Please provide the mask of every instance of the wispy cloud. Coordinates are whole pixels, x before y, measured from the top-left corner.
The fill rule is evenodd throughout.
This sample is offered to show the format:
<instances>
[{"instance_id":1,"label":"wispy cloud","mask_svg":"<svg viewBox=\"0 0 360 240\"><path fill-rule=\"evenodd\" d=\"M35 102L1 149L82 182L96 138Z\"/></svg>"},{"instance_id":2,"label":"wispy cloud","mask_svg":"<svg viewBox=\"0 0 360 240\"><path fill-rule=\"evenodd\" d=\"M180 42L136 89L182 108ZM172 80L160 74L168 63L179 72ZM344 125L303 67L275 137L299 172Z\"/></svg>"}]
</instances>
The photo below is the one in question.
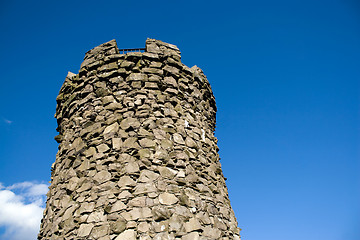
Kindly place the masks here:
<instances>
[{"instance_id":1,"label":"wispy cloud","mask_svg":"<svg viewBox=\"0 0 360 240\"><path fill-rule=\"evenodd\" d=\"M10 125L11 123L12 125L13 121L3 118L3 119L5 123Z\"/></svg>"},{"instance_id":2,"label":"wispy cloud","mask_svg":"<svg viewBox=\"0 0 360 240\"><path fill-rule=\"evenodd\" d=\"M48 185L42 183L26 182L20 182L7 187L0 183L0 227L5 227L5 233L0 236L0 239L9 240L25 240L36 239L39 230L41 218L43 214L47 190Z\"/></svg>"}]
</instances>

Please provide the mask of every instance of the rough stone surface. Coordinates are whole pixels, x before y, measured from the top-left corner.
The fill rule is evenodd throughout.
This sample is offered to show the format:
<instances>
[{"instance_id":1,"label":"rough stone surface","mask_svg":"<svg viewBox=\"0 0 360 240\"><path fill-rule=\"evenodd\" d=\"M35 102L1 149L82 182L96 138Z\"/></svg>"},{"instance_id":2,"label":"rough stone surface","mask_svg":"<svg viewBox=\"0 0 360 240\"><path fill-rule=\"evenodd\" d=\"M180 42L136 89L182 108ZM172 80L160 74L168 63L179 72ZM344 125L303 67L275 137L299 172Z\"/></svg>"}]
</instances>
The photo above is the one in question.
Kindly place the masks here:
<instances>
[{"instance_id":1,"label":"rough stone surface","mask_svg":"<svg viewBox=\"0 0 360 240\"><path fill-rule=\"evenodd\" d=\"M167 193L161 193L159 196L159 201L161 204L168 205L172 205L178 202L178 201L177 197L173 194Z\"/></svg>"},{"instance_id":2,"label":"rough stone surface","mask_svg":"<svg viewBox=\"0 0 360 240\"><path fill-rule=\"evenodd\" d=\"M234 213L231 207L218 153L217 140L214 136L216 113L215 99L208 81L200 68L195 66L190 68L181 63L180 50L174 45L147 38L145 52L131 52L120 54L114 39L87 52L78 74L69 73L57 98L56 115L59 135L55 137L60 147L52 167L51 184L38 239L53 239L150 240L175 239L179 240L232 239L240 239L239 230Z\"/></svg>"},{"instance_id":3,"label":"rough stone surface","mask_svg":"<svg viewBox=\"0 0 360 240\"><path fill-rule=\"evenodd\" d=\"M115 240L136 240L136 234L135 230L129 229L130 230L126 230L115 238Z\"/></svg>"}]
</instances>

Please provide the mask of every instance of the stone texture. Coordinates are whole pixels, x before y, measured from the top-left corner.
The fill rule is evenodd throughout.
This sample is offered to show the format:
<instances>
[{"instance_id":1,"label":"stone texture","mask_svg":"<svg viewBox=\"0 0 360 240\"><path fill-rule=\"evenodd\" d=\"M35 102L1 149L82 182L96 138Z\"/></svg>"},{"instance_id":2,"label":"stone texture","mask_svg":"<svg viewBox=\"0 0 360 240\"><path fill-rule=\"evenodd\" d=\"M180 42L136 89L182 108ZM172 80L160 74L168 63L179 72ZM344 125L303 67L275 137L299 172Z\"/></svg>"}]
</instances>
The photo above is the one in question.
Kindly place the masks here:
<instances>
[{"instance_id":1,"label":"stone texture","mask_svg":"<svg viewBox=\"0 0 360 240\"><path fill-rule=\"evenodd\" d=\"M80 226L78 230L77 236L80 237L85 237L89 236L90 233L94 226L93 224L84 224L80 225Z\"/></svg>"},{"instance_id":2,"label":"stone texture","mask_svg":"<svg viewBox=\"0 0 360 240\"><path fill-rule=\"evenodd\" d=\"M178 202L178 198L173 194L167 193L163 193L159 195L159 201L161 204L168 205L172 205Z\"/></svg>"},{"instance_id":3,"label":"stone texture","mask_svg":"<svg viewBox=\"0 0 360 240\"><path fill-rule=\"evenodd\" d=\"M115 240L136 240L136 234L135 230L129 229L130 230L126 230L115 238Z\"/></svg>"},{"instance_id":4,"label":"stone texture","mask_svg":"<svg viewBox=\"0 0 360 240\"><path fill-rule=\"evenodd\" d=\"M145 52L129 52L121 55L114 39L87 52L78 74L68 73L57 97L56 115L59 135L55 138L59 145L59 150L52 168L51 184L38 239L55 239L146 240L179 239L183 240L228 239L240 239L239 230L234 213L231 207L224 178L219 160L217 140L214 136L216 117L216 104L210 85L201 69L195 66L190 68L181 63L181 54L179 49L174 45L147 38Z\"/></svg>"},{"instance_id":5,"label":"stone texture","mask_svg":"<svg viewBox=\"0 0 360 240\"><path fill-rule=\"evenodd\" d=\"M199 240L200 238L199 233L197 232L194 232L187 234L182 237L181 240Z\"/></svg>"}]
</instances>

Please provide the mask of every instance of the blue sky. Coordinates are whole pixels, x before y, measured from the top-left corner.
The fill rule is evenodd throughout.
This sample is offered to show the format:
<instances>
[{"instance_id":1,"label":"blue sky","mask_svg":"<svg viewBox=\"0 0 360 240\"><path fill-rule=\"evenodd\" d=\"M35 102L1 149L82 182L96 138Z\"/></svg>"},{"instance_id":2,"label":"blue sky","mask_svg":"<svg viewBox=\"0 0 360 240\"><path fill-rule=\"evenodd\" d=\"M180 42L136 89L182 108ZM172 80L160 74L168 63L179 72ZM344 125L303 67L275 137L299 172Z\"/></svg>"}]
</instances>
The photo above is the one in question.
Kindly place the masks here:
<instances>
[{"instance_id":1,"label":"blue sky","mask_svg":"<svg viewBox=\"0 0 360 240\"><path fill-rule=\"evenodd\" d=\"M5 209L9 204L32 209L39 217L39 210L43 205L44 184L50 180L50 167L55 159L58 144L52 139L56 134L55 99L68 71L77 72L87 50L115 38L120 48L144 47L146 37L154 38L177 45L181 50L183 63L189 66L197 65L204 70L212 86L218 108L216 135L219 139L221 161L231 200L244 240L296 240L300 239L355 240L360 239L360 156L359 152L360 102L360 4L356 0L296 1L135 1L15 1L0 1L0 68L1 72L0 109L0 234L6 232L8 239L17 239L12 230L17 222L8 220ZM22 229L25 236L33 236L37 226L32 229Z\"/></svg>"}]
</instances>

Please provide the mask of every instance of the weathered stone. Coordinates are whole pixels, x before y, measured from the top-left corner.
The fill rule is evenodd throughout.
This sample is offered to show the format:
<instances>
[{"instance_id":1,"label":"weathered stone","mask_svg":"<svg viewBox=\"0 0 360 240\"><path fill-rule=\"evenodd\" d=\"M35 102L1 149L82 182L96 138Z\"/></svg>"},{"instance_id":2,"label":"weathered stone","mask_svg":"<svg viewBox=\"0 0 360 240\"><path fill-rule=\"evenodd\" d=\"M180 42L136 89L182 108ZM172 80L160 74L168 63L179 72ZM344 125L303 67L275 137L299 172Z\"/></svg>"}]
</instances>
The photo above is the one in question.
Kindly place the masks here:
<instances>
[{"instance_id":1,"label":"weathered stone","mask_svg":"<svg viewBox=\"0 0 360 240\"><path fill-rule=\"evenodd\" d=\"M161 147L162 145L163 149L171 149L173 146L173 144L170 140L164 139L161 141Z\"/></svg>"},{"instance_id":2,"label":"weathered stone","mask_svg":"<svg viewBox=\"0 0 360 240\"><path fill-rule=\"evenodd\" d=\"M196 215L196 216L203 225L207 225L211 224L211 221L208 213L206 212L201 212Z\"/></svg>"},{"instance_id":3,"label":"weathered stone","mask_svg":"<svg viewBox=\"0 0 360 240\"><path fill-rule=\"evenodd\" d=\"M143 72L146 73L152 74L163 75L163 70L155 68L143 68Z\"/></svg>"},{"instance_id":4,"label":"weathered stone","mask_svg":"<svg viewBox=\"0 0 360 240\"><path fill-rule=\"evenodd\" d=\"M162 64L161 62L151 62L149 66L150 67L157 68L161 68ZM150 78L149 79L150 81Z\"/></svg>"},{"instance_id":5,"label":"weathered stone","mask_svg":"<svg viewBox=\"0 0 360 240\"><path fill-rule=\"evenodd\" d=\"M82 182L81 187L75 190L75 191L80 193L81 192L85 191L89 189L93 186L93 183L91 181L87 180L86 180Z\"/></svg>"},{"instance_id":6,"label":"weathered stone","mask_svg":"<svg viewBox=\"0 0 360 240\"><path fill-rule=\"evenodd\" d=\"M87 157L89 157L95 155L97 153L95 148L93 147L92 147L88 148L88 149L84 151L84 155Z\"/></svg>"},{"instance_id":7,"label":"weathered stone","mask_svg":"<svg viewBox=\"0 0 360 240\"><path fill-rule=\"evenodd\" d=\"M215 216L214 219L214 227L219 229L222 230L226 230L227 228L226 224L224 223L222 219Z\"/></svg>"},{"instance_id":8,"label":"weathered stone","mask_svg":"<svg viewBox=\"0 0 360 240\"><path fill-rule=\"evenodd\" d=\"M125 148L133 148L138 149L140 147L138 143L137 142L137 138L133 137L130 137L128 138L124 141L122 146Z\"/></svg>"},{"instance_id":9,"label":"weathered stone","mask_svg":"<svg viewBox=\"0 0 360 240\"><path fill-rule=\"evenodd\" d=\"M147 81L147 77L148 78L146 74L140 73L131 73L126 80L127 81L137 81L135 80Z\"/></svg>"},{"instance_id":10,"label":"weathered stone","mask_svg":"<svg viewBox=\"0 0 360 240\"><path fill-rule=\"evenodd\" d=\"M144 138L139 141L141 146L141 147L148 148L155 147L156 144L155 143L153 140L146 138Z\"/></svg>"},{"instance_id":11,"label":"weathered stone","mask_svg":"<svg viewBox=\"0 0 360 240\"><path fill-rule=\"evenodd\" d=\"M176 81L173 77L165 77L164 80L165 83L172 86L173 87L177 88L178 86L178 85Z\"/></svg>"},{"instance_id":12,"label":"weathered stone","mask_svg":"<svg viewBox=\"0 0 360 240\"><path fill-rule=\"evenodd\" d=\"M174 204L178 202L178 198L173 194L167 193L163 193L159 195L159 202L162 204L166 205L170 205Z\"/></svg>"},{"instance_id":13,"label":"weathered stone","mask_svg":"<svg viewBox=\"0 0 360 240\"><path fill-rule=\"evenodd\" d=\"M156 233L157 232L161 232L168 231L168 224L169 226L168 220L164 220L164 221L157 222L153 222L153 227Z\"/></svg>"},{"instance_id":14,"label":"weathered stone","mask_svg":"<svg viewBox=\"0 0 360 240\"><path fill-rule=\"evenodd\" d=\"M158 191L157 190L154 184L155 183L149 182L151 183L140 183L135 186L135 190L134 193L135 195L147 193L154 192Z\"/></svg>"},{"instance_id":15,"label":"weathered stone","mask_svg":"<svg viewBox=\"0 0 360 240\"><path fill-rule=\"evenodd\" d=\"M126 163L125 170L127 173L134 173L139 172L139 167L137 163L135 162L129 162L127 165Z\"/></svg>"},{"instance_id":16,"label":"weathered stone","mask_svg":"<svg viewBox=\"0 0 360 240\"><path fill-rule=\"evenodd\" d=\"M140 222L137 228L137 229L140 233L144 233L148 232L150 227L149 228L149 224L145 222Z\"/></svg>"},{"instance_id":17,"label":"weathered stone","mask_svg":"<svg viewBox=\"0 0 360 240\"><path fill-rule=\"evenodd\" d=\"M138 128L140 125L139 121L137 119L133 118L126 118L121 121L120 126L122 129L126 130L131 127L134 128Z\"/></svg>"},{"instance_id":18,"label":"weathered stone","mask_svg":"<svg viewBox=\"0 0 360 240\"><path fill-rule=\"evenodd\" d=\"M144 87L148 89L158 89L159 88L157 83L153 82L145 82L145 86Z\"/></svg>"},{"instance_id":19,"label":"weathered stone","mask_svg":"<svg viewBox=\"0 0 360 240\"><path fill-rule=\"evenodd\" d=\"M150 137L151 139L152 135L149 131L148 131L143 128L140 128L138 132L138 135L144 137Z\"/></svg>"},{"instance_id":20,"label":"weathered stone","mask_svg":"<svg viewBox=\"0 0 360 240\"><path fill-rule=\"evenodd\" d=\"M104 170L99 172L94 176L94 180L98 183L102 183L111 179L111 174L107 171Z\"/></svg>"},{"instance_id":21,"label":"weathered stone","mask_svg":"<svg viewBox=\"0 0 360 240\"><path fill-rule=\"evenodd\" d=\"M91 236L96 239L98 239L108 234L109 234L110 229L109 225L102 225L100 226L94 227L91 233Z\"/></svg>"},{"instance_id":22,"label":"weathered stone","mask_svg":"<svg viewBox=\"0 0 360 240\"><path fill-rule=\"evenodd\" d=\"M189 137L188 136L185 140L186 147L187 146L191 148L197 148L196 142L191 138Z\"/></svg>"},{"instance_id":23,"label":"weathered stone","mask_svg":"<svg viewBox=\"0 0 360 240\"><path fill-rule=\"evenodd\" d=\"M109 151L110 149L106 144L102 144L98 146L97 145L97 149L99 153L103 153Z\"/></svg>"},{"instance_id":24,"label":"weathered stone","mask_svg":"<svg viewBox=\"0 0 360 240\"><path fill-rule=\"evenodd\" d=\"M122 60L120 67L126 68L133 67L135 64L132 62L124 60L123 62Z\"/></svg>"},{"instance_id":25,"label":"weathered stone","mask_svg":"<svg viewBox=\"0 0 360 240\"><path fill-rule=\"evenodd\" d=\"M138 178L138 182L152 182L158 178L159 174L156 173L148 170L143 170L140 175L139 180Z\"/></svg>"},{"instance_id":26,"label":"weathered stone","mask_svg":"<svg viewBox=\"0 0 360 240\"><path fill-rule=\"evenodd\" d=\"M173 74L171 75L178 76L179 74L179 69L176 68L168 65L164 67L163 70L168 73Z\"/></svg>"},{"instance_id":27,"label":"weathered stone","mask_svg":"<svg viewBox=\"0 0 360 240\"><path fill-rule=\"evenodd\" d=\"M122 105L119 103L110 103L109 105L105 106L105 109L109 110L113 110L114 111L122 108ZM106 94L105 92L104 94Z\"/></svg>"},{"instance_id":28,"label":"weathered stone","mask_svg":"<svg viewBox=\"0 0 360 240\"><path fill-rule=\"evenodd\" d=\"M79 182L79 178L77 177L72 177L69 181L68 186L67 184L67 189L70 191L74 191L76 188Z\"/></svg>"},{"instance_id":29,"label":"weathered stone","mask_svg":"<svg viewBox=\"0 0 360 240\"><path fill-rule=\"evenodd\" d=\"M134 88L140 89L142 86L142 82L140 81L132 81L131 83L131 87Z\"/></svg>"},{"instance_id":30,"label":"weathered stone","mask_svg":"<svg viewBox=\"0 0 360 240\"><path fill-rule=\"evenodd\" d=\"M135 186L136 184L136 183L131 177L127 176L122 176L124 177L121 177L118 183L118 185L120 188L126 186Z\"/></svg>"},{"instance_id":31,"label":"weathered stone","mask_svg":"<svg viewBox=\"0 0 360 240\"><path fill-rule=\"evenodd\" d=\"M102 98L102 102L104 105L108 105L107 104L116 102L116 101L112 95L108 95L110 96L106 96Z\"/></svg>"},{"instance_id":32,"label":"weathered stone","mask_svg":"<svg viewBox=\"0 0 360 240\"><path fill-rule=\"evenodd\" d=\"M141 213L140 208L133 208L133 209L127 212L123 212L121 215L128 221L134 221L139 219L140 217L141 219Z\"/></svg>"},{"instance_id":33,"label":"weathered stone","mask_svg":"<svg viewBox=\"0 0 360 240\"><path fill-rule=\"evenodd\" d=\"M166 139L166 132L160 129L155 129L154 128L153 133L156 139Z\"/></svg>"},{"instance_id":34,"label":"weathered stone","mask_svg":"<svg viewBox=\"0 0 360 240\"><path fill-rule=\"evenodd\" d=\"M86 202L84 204L83 202L80 206L79 211L80 214L86 213L89 213L93 211L95 207L95 203L93 202Z\"/></svg>"},{"instance_id":35,"label":"weathered stone","mask_svg":"<svg viewBox=\"0 0 360 240\"><path fill-rule=\"evenodd\" d=\"M115 238L115 240L136 240L136 234L135 230L131 229L127 229L129 230L126 230Z\"/></svg>"},{"instance_id":36,"label":"weathered stone","mask_svg":"<svg viewBox=\"0 0 360 240\"><path fill-rule=\"evenodd\" d=\"M200 236L198 232L193 232L188 234L187 234L182 237L181 240L200 240Z\"/></svg>"},{"instance_id":37,"label":"weathered stone","mask_svg":"<svg viewBox=\"0 0 360 240\"><path fill-rule=\"evenodd\" d=\"M233 238L235 240L241 240L239 235L234 235Z\"/></svg>"},{"instance_id":38,"label":"weathered stone","mask_svg":"<svg viewBox=\"0 0 360 240\"><path fill-rule=\"evenodd\" d=\"M140 159L145 158L149 158L151 155L151 151L148 149L140 149L138 153L140 158Z\"/></svg>"},{"instance_id":39,"label":"weathered stone","mask_svg":"<svg viewBox=\"0 0 360 240\"><path fill-rule=\"evenodd\" d=\"M171 231L180 232L182 228L183 224L183 220L177 215L174 215L170 218L169 223L169 230Z\"/></svg>"},{"instance_id":40,"label":"weathered stone","mask_svg":"<svg viewBox=\"0 0 360 240\"><path fill-rule=\"evenodd\" d=\"M71 217L77 206L73 206L75 205L72 206L67 209L62 217L64 218L62 219L67 219Z\"/></svg>"},{"instance_id":41,"label":"weathered stone","mask_svg":"<svg viewBox=\"0 0 360 240\"><path fill-rule=\"evenodd\" d=\"M175 143L181 144L185 144L185 143L182 136L180 134L176 133L174 134L173 135L173 139Z\"/></svg>"},{"instance_id":42,"label":"weathered stone","mask_svg":"<svg viewBox=\"0 0 360 240\"><path fill-rule=\"evenodd\" d=\"M132 197L133 195L128 191L123 191L118 195L118 199L128 199Z\"/></svg>"},{"instance_id":43,"label":"weathered stone","mask_svg":"<svg viewBox=\"0 0 360 240\"><path fill-rule=\"evenodd\" d=\"M159 57L158 54L153 53L149 52L144 52L143 54L144 58L148 58L152 60L156 60L160 58Z\"/></svg>"},{"instance_id":44,"label":"weathered stone","mask_svg":"<svg viewBox=\"0 0 360 240\"><path fill-rule=\"evenodd\" d=\"M137 226L137 221L128 221L126 227L128 229L135 229Z\"/></svg>"},{"instance_id":45,"label":"weathered stone","mask_svg":"<svg viewBox=\"0 0 360 240\"><path fill-rule=\"evenodd\" d=\"M152 53L155 54L163 54L163 51L161 51L159 46L154 42L150 42L152 43L146 44L146 52Z\"/></svg>"},{"instance_id":46,"label":"weathered stone","mask_svg":"<svg viewBox=\"0 0 360 240\"><path fill-rule=\"evenodd\" d=\"M112 146L114 150L120 150L122 145L122 143L121 138L113 138L112 141Z\"/></svg>"},{"instance_id":47,"label":"weathered stone","mask_svg":"<svg viewBox=\"0 0 360 240\"><path fill-rule=\"evenodd\" d=\"M99 240L111 240L112 238L112 236L107 235L99 238L97 239Z\"/></svg>"},{"instance_id":48,"label":"weathered stone","mask_svg":"<svg viewBox=\"0 0 360 240\"><path fill-rule=\"evenodd\" d=\"M112 132L115 133L119 130L119 124L116 122L111 125L105 128L104 133L105 134Z\"/></svg>"},{"instance_id":49,"label":"weathered stone","mask_svg":"<svg viewBox=\"0 0 360 240\"><path fill-rule=\"evenodd\" d=\"M89 216L87 220L88 223L94 223L106 221L106 216L105 216L103 211L95 211L97 212L92 212Z\"/></svg>"},{"instance_id":50,"label":"weathered stone","mask_svg":"<svg viewBox=\"0 0 360 240\"><path fill-rule=\"evenodd\" d=\"M174 177L177 173L178 172L170 168L166 167L159 167L159 171L162 177L171 179L174 178Z\"/></svg>"},{"instance_id":51,"label":"weathered stone","mask_svg":"<svg viewBox=\"0 0 360 240\"><path fill-rule=\"evenodd\" d=\"M162 233L158 233L154 236L153 240L175 240L174 234L172 233L160 232Z\"/></svg>"},{"instance_id":52,"label":"weathered stone","mask_svg":"<svg viewBox=\"0 0 360 240\"><path fill-rule=\"evenodd\" d=\"M129 201L127 205L131 207L145 207L146 205L146 198L148 197L144 196L140 196L142 197L137 197Z\"/></svg>"},{"instance_id":53,"label":"weathered stone","mask_svg":"<svg viewBox=\"0 0 360 240\"><path fill-rule=\"evenodd\" d=\"M117 220L115 222L111 222L110 224L110 228L112 232L116 233L120 233L124 231L126 228L126 223L127 223L125 219L120 216L119 216Z\"/></svg>"},{"instance_id":54,"label":"weathered stone","mask_svg":"<svg viewBox=\"0 0 360 240\"><path fill-rule=\"evenodd\" d=\"M125 209L126 209L126 205L122 202L120 201L116 201L115 204L114 203L111 207L110 213L119 211Z\"/></svg>"},{"instance_id":55,"label":"weathered stone","mask_svg":"<svg viewBox=\"0 0 360 240\"><path fill-rule=\"evenodd\" d=\"M78 230L77 236L82 237L87 237L90 233L94 226L94 224L81 224Z\"/></svg>"},{"instance_id":56,"label":"weathered stone","mask_svg":"<svg viewBox=\"0 0 360 240\"><path fill-rule=\"evenodd\" d=\"M170 217L171 213L168 208L167 208L163 206L157 206L152 209L152 213L154 217L154 220L157 221L168 219Z\"/></svg>"},{"instance_id":57,"label":"weathered stone","mask_svg":"<svg viewBox=\"0 0 360 240\"><path fill-rule=\"evenodd\" d=\"M190 232L201 229L201 225L199 221L195 218L191 218L189 221L184 224L186 232Z\"/></svg>"},{"instance_id":58,"label":"weathered stone","mask_svg":"<svg viewBox=\"0 0 360 240\"><path fill-rule=\"evenodd\" d=\"M153 162L155 163L156 159L167 159L168 155L168 152L167 151L162 149L159 149L155 152L154 157L155 158Z\"/></svg>"},{"instance_id":59,"label":"weathered stone","mask_svg":"<svg viewBox=\"0 0 360 240\"><path fill-rule=\"evenodd\" d=\"M204 236L209 238L212 239L219 239L221 235L221 231L218 229L210 226L206 226L204 229Z\"/></svg>"}]
</instances>

